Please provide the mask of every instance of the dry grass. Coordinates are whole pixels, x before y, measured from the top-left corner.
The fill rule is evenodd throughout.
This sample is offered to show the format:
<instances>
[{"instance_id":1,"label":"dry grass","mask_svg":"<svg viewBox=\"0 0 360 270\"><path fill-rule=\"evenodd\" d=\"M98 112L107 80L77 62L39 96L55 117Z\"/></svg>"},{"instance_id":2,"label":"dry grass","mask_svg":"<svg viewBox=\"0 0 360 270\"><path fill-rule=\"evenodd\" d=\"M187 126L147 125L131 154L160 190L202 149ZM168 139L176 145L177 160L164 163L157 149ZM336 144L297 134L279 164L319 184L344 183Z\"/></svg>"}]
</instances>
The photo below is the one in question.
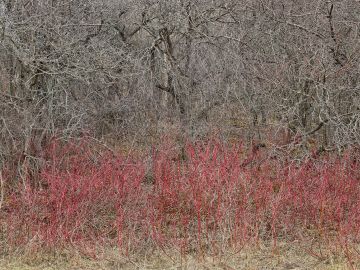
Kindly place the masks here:
<instances>
[{"instance_id":1,"label":"dry grass","mask_svg":"<svg viewBox=\"0 0 360 270\"><path fill-rule=\"evenodd\" d=\"M271 245L248 248L236 253L229 251L221 256L211 257L203 257L189 255L185 258L181 258L174 252L168 251L165 255L162 251L151 255L143 254L143 256L129 257L120 255L117 250L109 250L100 257L95 259L84 256L76 252L64 252L60 254L29 254L0 260L0 269L19 270L53 270L62 269L66 270L85 269L93 270L98 269L110 270L147 269L202 269L206 270L211 269L227 270L240 269L254 270L261 269L287 270L294 269L319 269L330 270L351 269L350 265L345 256L337 255L333 254L330 250L322 250L323 258L318 258L312 255L297 243L279 243L277 250L273 250ZM358 269L360 266L360 262L353 262L353 269Z\"/></svg>"}]
</instances>

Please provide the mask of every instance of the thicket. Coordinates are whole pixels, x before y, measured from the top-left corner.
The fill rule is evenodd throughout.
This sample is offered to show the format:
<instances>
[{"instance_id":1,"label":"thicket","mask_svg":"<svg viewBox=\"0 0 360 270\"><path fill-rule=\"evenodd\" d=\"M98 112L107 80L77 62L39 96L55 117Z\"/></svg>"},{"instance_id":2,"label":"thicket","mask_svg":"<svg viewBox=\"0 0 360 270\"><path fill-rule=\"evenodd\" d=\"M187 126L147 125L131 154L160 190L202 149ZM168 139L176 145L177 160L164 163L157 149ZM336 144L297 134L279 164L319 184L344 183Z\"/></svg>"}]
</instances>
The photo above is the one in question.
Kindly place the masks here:
<instances>
[{"instance_id":1,"label":"thicket","mask_svg":"<svg viewBox=\"0 0 360 270\"><path fill-rule=\"evenodd\" d=\"M359 257L357 246L360 235L360 171L359 152L345 152L341 157L329 154L298 162L280 159L261 149L246 150L241 143L228 145L214 139L206 141L187 142L185 157L180 155L181 151L168 141L150 152L150 159L143 157L132 158L108 151L94 152L86 141L62 143L54 139L47 150L47 162L40 172L39 182L35 183L31 177L22 183L7 185L9 178L3 173L6 195L2 205L0 222L3 228L1 244L3 253L23 252L24 250L49 251L74 248L95 257L110 248L118 247L119 252L129 255L149 253L157 251L171 252L172 256L184 256L191 254L218 256L228 250L239 251L251 245L262 244L270 245L276 250L278 241L290 243L297 241L303 244L305 251L313 256L322 257L312 246L322 246L326 250L335 254L345 254L350 263Z\"/></svg>"}]
</instances>

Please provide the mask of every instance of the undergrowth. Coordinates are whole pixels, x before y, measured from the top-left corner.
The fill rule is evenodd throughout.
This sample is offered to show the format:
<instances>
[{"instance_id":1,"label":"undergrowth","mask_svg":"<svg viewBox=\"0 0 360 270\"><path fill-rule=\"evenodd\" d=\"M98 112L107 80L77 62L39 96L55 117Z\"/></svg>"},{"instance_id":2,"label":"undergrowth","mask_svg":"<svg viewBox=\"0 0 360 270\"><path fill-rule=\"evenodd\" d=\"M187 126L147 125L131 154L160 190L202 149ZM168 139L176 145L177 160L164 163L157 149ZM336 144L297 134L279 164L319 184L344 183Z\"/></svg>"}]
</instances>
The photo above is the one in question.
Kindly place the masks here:
<instances>
[{"instance_id":1,"label":"undergrowth","mask_svg":"<svg viewBox=\"0 0 360 270\"><path fill-rule=\"evenodd\" d=\"M148 155L151 159L151 166L143 159L130 157L108 151L94 154L89 144L70 142L65 144L53 139L46 153L47 161L40 172L40 182L35 185L30 178L7 187L7 193L1 210L2 240L3 252L8 254L26 249L35 250L52 250L66 248L75 248L95 257L103 247L117 247L122 253L130 255L154 248L162 250L175 249L182 255L190 253L218 255L227 249L240 250L248 245L268 243L276 250L278 242L295 241L306 243L320 242L333 250L341 252L351 261L359 256L356 245L360 239L360 162L354 151L348 151L340 156L328 154L299 162L288 162L271 156L265 151L245 151L241 144L226 145L217 140L202 142L186 143L186 156L179 156L176 148L169 144L153 149ZM308 252L316 256L322 256L311 249L309 244ZM14 179L4 179L6 186L6 181L13 183Z\"/></svg>"}]
</instances>

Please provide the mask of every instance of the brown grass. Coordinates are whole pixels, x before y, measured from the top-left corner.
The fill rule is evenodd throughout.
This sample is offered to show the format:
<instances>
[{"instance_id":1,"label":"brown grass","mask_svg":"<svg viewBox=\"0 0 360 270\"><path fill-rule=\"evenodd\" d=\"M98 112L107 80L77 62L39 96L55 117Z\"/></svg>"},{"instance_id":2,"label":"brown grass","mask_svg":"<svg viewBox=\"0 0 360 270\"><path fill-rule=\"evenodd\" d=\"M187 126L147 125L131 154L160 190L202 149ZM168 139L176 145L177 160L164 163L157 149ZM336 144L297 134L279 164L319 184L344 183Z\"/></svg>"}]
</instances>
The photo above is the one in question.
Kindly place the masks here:
<instances>
[{"instance_id":1,"label":"brown grass","mask_svg":"<svg viewBox=\"0 0 360 270\"><path fill-rule=\"evenodd\" d=\"M197 255L189 255L185 258L181 258L176 253L169 250L166 254L162 251L155 252L151 255L147 254L143 254L143 256L131 257L123 256L116 250L109 250L96 259L87 257L80 254L75 251L69 251L56 254L29 254L7 258L0 259L0 269L17 270L53 270L62 269L66 270L85 269L93 270L98 269L110 270L149 269L220 269L224 270L243 269L251 270L264 269L282 270L299 269L330 270L351 269L349 263L344 255L338 254L334 254L333 251L313 248L311 252L298 243L279 243L278 248L274 251L271 245L263 245L255 247L249 247L239 252L228 251L224 254L214 257L200 257ZM352 268L357 270L360 266L360 262L353 262ZM315 256L312 252L323 255L320 257Z\"/></svg>"}]
</instances>

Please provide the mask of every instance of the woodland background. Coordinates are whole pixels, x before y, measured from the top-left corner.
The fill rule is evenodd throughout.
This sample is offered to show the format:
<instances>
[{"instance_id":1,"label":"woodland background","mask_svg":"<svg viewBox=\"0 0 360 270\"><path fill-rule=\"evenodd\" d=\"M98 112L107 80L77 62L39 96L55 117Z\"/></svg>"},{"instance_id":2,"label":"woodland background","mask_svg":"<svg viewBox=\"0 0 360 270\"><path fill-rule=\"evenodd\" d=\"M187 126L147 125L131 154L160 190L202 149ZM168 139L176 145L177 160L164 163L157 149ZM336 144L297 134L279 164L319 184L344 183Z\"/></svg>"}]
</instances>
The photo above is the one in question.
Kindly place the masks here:
<instances>
[{"instance_id":1,"label":"woodland background","mask_svg":"<svg viewBox=\"0 0 360 270\"><path fill-rule=\"evenodd\" d=\"M38 168L44 161L44 149L52 137L67 139L87 135L111 148L124 144L149 145L165 134L173 134L180 138L203 138L214 133L226 140L242 140L248 143L255 141L271 149L296 150L296 158L302 158L312 151L339 151L360 142L359 36L360 4L355 0L332 1L244 0L228 1L148 0L124 1L104 0L41 0L2 0L0 7L0 165L12 163L20 168L19 175L23 174L21 167L25 161Z\"/></svg>"}]
</instances>

